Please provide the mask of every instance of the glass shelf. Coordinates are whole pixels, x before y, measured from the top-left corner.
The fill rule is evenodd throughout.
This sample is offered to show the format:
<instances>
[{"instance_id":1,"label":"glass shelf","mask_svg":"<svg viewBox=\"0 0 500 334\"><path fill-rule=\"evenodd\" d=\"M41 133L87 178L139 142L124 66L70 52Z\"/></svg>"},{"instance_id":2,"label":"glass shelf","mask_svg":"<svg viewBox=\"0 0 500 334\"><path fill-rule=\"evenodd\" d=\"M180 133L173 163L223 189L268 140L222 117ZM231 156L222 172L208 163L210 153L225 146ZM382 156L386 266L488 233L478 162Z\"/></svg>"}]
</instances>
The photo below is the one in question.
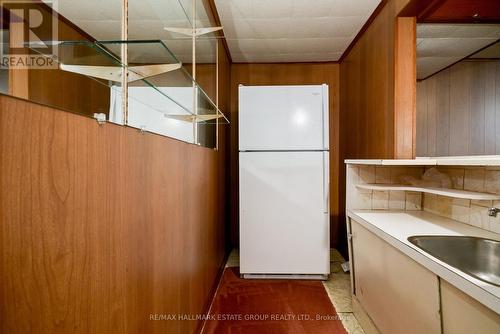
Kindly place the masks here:
<instances>
[{"instance_id":1,"label":"glass shelf","mask_svg":"<svg viewBox=\"0 0 500 334\"><path fill-rule=\"evenodd\" d=\"M183 121L209 122L217 120L218 124L229 123L228 119L216 106L198 82L194 80L190 73L161 40L136 40L134 41L59 41L50 43L57 46L57 60L61 69L101 80L113 82L115 87L120 84L123 64L120 59L120 51L122 43L128 43L129 98L134 100L164 115L180 116L176 119ZM146 86L169 101L162 106L160 102L151 107L151 94L141 94L134 92L137 86L137 92L143 91ZM197 107L195 110L194 96L195 92L187 93L193 89L199 90ZM206 119L210 111L215 119Z\"/></svg>"},{"instance_id":2,"label":"glass shelf","mask_svg":"<svg viewBox=\"0 0 500 334\"><path fill-rule=\"evenodd\" d=\"M224 38L220 27L213 27L215 23L208 3L203 0L174 0L164 1L145 0L128 2L126 23L121 21L121 4L102 13L109 21L95 22L90 19L95 16L90 7L66 3L56 9L65 18L64 27L70 23L69 29L59 30L58 37L44 33L40 39L28 42L31 37L24 40L26 48L30 54L42 55L53 60L56 65L51 69L29 69L30 85L34 84L36 89L30 89L28 99L86 116L102 119L198 144L211 143L218 138L218 125L228 123L226 116L216 106L218 78L217 69L220 39ZM25 97L26 93L21 88L10 94ZM127 59L120 59L125 45L127 50ZM127 40L121 40L122 29L126 29ZM26 72L11 72L15 75L23 76ZM45 86L44 80L50 83L50 87ZM72 32L76 26L79 34ZM124 90L125 79L128 89ZM46 48L47 43L54 47Z\"/></svg>"},{"instance_id":3,"label":"glass shelf","mask_svg":"<svg viewBox=\"0 0 500 334\"><path fill-rule=\"evenodd\" d=\"M52 42L57 48L55 60L61 70L79 74L101 82L110 88L110 108L108 114L109 121L120 124L125 124L122 108L122 73L124 65L120 58L122 44L126 43L128 51L128 116L126 125L150 132L209 147L217 147L217 125L229 123L228 119L218 108L198 81L194 80L190 72L190 64L183 65L162 40L114 41L62 41ZM215 95L216 81L205 80L213 96Z\"/></svg>"},{"instance_id":4,"label":"glass shelf","mask_svg":"<svg viewBox=\"0 0 500 334\"><path fill-rule=\"evenodd\" d=\"M38 53L52 58L61 64L65 64L91 66L121 66L119 59L110 50L106 50L96 42L92 42L81 40L77 40L73 41L57 41L29 42L25 45L32 50ZM57 49L55 53L51 51L51 54L43 54L43 47L37 47L40 45L51 45Z\"/></svg>"},{"instance_id":5,"label":"glass shelf","mask_svg":"<svg viewBox=\"0 0 500 334\"><path fill-rule=\"evenodd\" d=\"M96 42L105 49L117 51L123 43L127 43L128 47L128 53L129 71L141 76L140 72L136 71L137 68L152 66L159 64L176 64L179 66L176 70L167 71L146 77L142 75L142 79L136 83L129 84L129 88L139 86L143 83L149 86L180 106L189 114L194 115L206 115L207 112L198 108L196 111L192 102L194 98L188 102L183 94L177 95L176 91L192 87L200 91L198 99L198 105L210 106L209 110L215 115L221 115L219 124L229 123L228 119L223 114L209 97L204 88L194 79L189 71L168 48L164 41L160 40L138 40L134 41L102 41Z\"/></svg>"}]
</instances>

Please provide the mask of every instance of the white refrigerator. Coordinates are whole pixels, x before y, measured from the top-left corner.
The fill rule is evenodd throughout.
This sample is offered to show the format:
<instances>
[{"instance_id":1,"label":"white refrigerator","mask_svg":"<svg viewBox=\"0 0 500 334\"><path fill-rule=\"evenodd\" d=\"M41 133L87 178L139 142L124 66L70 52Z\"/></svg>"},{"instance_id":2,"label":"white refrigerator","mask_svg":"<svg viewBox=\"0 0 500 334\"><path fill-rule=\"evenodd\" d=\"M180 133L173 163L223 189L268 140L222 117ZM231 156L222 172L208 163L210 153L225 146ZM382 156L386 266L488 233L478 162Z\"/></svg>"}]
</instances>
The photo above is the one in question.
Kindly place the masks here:
<instances>
[{"instance_id":1,"label":"white refrigerator","mask_svg":"<svg viewBox=\"0 0 500 334\"><path fill-rule=\"evenodd\" d=\"M239 186L240 250L240 273L245 278L275 278L326 279L330 272L329 255L329 148L328 121L328 85L308 85L304 86L239 86Z\"/></svg>"}]
</instances>

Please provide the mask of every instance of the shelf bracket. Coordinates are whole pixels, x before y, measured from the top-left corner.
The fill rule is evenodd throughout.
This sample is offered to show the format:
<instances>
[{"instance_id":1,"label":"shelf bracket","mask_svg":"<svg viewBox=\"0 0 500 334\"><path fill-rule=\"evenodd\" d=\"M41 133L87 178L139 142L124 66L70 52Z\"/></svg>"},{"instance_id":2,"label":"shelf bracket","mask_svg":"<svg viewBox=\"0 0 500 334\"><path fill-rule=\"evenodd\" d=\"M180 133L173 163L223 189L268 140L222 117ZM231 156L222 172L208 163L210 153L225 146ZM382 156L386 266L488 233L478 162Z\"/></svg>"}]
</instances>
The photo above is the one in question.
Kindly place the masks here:
<instances>
[{"instance_id":1,"label":"shelf bracket","mask_svg":"<svg viewBox=\"0 0 500 334\"><path fill-rule=\"evenodd\" d=\"M88 76L116 82L121 82L122 72L122 67L114 66L104 66L82 65L71 65L60 63L60 69L66 71ZM182 63L176 63L174 64L155 64L151 65L129 66L128 82L132 82L176 70L182 67Z\"/></svg>"},{"instance_id":2,"label":"shelf bracket","mask_svg":"<svg viewBox=\"0 0 500 334\"><path fill-rule=\"evenodd\" d=\"M89 76L107 80L117 82L121 82L121 67L111 66L102 66L80 65L71 65L60 63L59 67L62 70L70 72Z\"/></svg>"},{"instance_id":3,"label":"shelf bracket","mask_svg":"<svg viewBox=\"0 0 500 334\"><path fill-rule=\"evenodd\" d=\"M129 82L137 81L146 78L177 70L182 67L182 63L177 63L173 64L158 64L135 66L129 66Z\"/></svg>"},{"instance_id":4,"label":"shelf bracket","mask_svg":"<svg viewBox=\"0 0 500 334\"><path fill-rule=\"evenodd\" d=\"M96 120L97 121L99 125L101 125L105 124L106 120L106 114L102 113L94 113L94 115L93 115Z\"/></svg>"},{"instance_id":5,"label":"shelf bracket","mask_svg":"<svg viewBox=\"0 0 500 334\"><path fill-rule=\"evenodd\" d=\"M192 37L195 37L205 35L213 32L222 30L224 28L221 26L219 27L195 28L196 29L188 28L165 27L164 26L164 30L175 33L177 33Z\"/></svg>"},{"instance_id":6,"label":"shelf bracket","mask_svg":"<svg viewBox=\"0 0 500 334\"><path fill-rule=\"evenodd\" d=\"M207 121L220 118L223 116L219 114L199 115L176 115L164 114L164 117L181 121L190 122L188 123L194 122L198 123Z\"/></svg>"}]
</instances>

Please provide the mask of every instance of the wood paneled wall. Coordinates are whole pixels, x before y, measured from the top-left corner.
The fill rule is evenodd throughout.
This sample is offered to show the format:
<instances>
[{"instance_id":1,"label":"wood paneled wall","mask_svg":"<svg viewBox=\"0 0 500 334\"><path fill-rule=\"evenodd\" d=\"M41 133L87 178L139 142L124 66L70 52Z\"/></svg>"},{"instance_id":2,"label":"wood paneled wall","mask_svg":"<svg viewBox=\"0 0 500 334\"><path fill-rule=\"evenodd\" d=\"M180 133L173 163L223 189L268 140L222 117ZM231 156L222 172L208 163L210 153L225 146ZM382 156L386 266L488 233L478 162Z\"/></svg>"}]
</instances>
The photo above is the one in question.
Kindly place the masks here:
<instances>
[{"instance_id":1,"label":"wood paneled wall","mask_svg":"<svg viewBox=\"0 0 500 334\"><path fill-rule=\"evenodd\" d=\"M418 82L417 89L417 156L480 155L500 154L500 99L500 61L496 60L489 61L463 61L425 80Z\"/></svg>"},{"instance_id":2,"label":"wood paneled wall","mask_svg":"<svg viewBox=\"0 0 500 334\"><path fill-rule=\"evenodd\" d=\"M221 149L217 151L110 123L100 126L92 119L6 96L0 95L1 180L0 227L0 333L191 333L200 329L201 322L192 320L151 320L150 315L204 314L207 310L226 257L226 151L225 147L227 127L221 127ZM226 55L221 54L221 109L225 110L229 96L229 65Z\"/></svg>"},{"instance_id":3,"label":"wood paneled wall","mask_svg":"<svg viewBox=\"0 0 500 334\"><path fill-rule=\"evenodd\" d=\"M340 90L341 97L340 116L341 130L342 158L393 158L395 149L395 101L395 50L396 16L410 0L388 0L385 5L364 33L341 63L340 68L341 85Z\"/></svg>"},{"instance_id":4,"label":"wood paneled wall","mask_svg":"<svg viewBox=\"0 0 500 334\"><path fill-rule=\"evenodd\" d=\"M411 0L387 0L382 3L383 7L351 49L343 58L340 65L340 145L339 149L340 163L340 207L343 215L345 208L345 159L392 158L409 158L405 156L399 156L401 152L405 153L413 150L414 143L406 141L408 132L413 139L413 119L409 118L408 112L415 114L415 102L413 107L406 105L411 102L411 87L415 95L414 82L408 81L411 76L411 62L406 61L409 56L413 57L411 50L405 50L406 44L411 42L414 33L408 21L400 21L401 25L399 30L397 15ZM339 236L342 249L347 247L346 235L343 233ZM396 92L399 90L404 93L396 98ZM406 51L402 54L396 54L400 51Z\"/></svg>"},{"instance_id":5,"label":"wood paneled wall","mask_svg":"<svg viewBox=\"0 0 500 334\"><path fill-rule=\"evenodd\" d=\"M339 235L343 234L342 229L344 224L339 219L340 212L339 201L345 195L339 192L339 171L340 167L339 150L339 65L335 63L292 63L280 64L231 64L231 109L230 116L231 120L230 149L230 184L231 212L230 216L231 226L231 236L232 244L237 246L239 242L239 211L238 200L239 196L238 179L238 85L298 85L321 84L325 83L329 85L330 137L330 178L331 244L337 248Z\"/></svg>"},{"instance_id":6,"label":"wood paneled wall","mask_svg":"<svg viewBox=\"0 0 500 334\"><path fill-rule=\"evenodd\" d=\"M110 95L110 90L107 82L101 80L97 80L81 75L56 69L31 69L27 70L19 69L11 69L9 72L9 78L10 84L9 91L9 95L27 99L31 101L84 115L91 116L95 113L109 113ZM59 19L57 23L59 40L89 40L89 36L58 16ZM36 32L41 34L42 40L52 40L53 37L49 31ZM50 7L43 4L39 6L39 10L49 13ZM68 49L64 49L64 57L69 58ZM89 51L91 57L97 54L90 51ZM78 50L81 54L82 49ZM102 59L106 59L103 55Z\"/></svg>"}]
</instances>

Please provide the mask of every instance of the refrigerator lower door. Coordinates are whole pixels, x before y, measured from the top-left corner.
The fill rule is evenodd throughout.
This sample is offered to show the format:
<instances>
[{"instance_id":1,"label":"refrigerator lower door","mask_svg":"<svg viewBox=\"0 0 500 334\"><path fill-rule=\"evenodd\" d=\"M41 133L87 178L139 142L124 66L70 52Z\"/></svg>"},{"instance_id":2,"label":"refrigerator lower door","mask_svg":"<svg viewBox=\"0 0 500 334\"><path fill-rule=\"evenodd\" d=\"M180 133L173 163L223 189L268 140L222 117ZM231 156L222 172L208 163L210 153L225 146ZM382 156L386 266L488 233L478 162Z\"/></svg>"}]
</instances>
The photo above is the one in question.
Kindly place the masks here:
<instances>
[{"instance_id":1,"label":"refrigerator lower door","mask_svg":"<svg viewBox=\"0 0 500 334\"><path fill-rule=\"evenodd\" d=\"M239 157L240 165L240 274L265 274L266 279L276 274L287 275L329 275L329 238L328 185L325 160L328 156L328 152L241 152Z\"/></svg>"}]
</instances>

